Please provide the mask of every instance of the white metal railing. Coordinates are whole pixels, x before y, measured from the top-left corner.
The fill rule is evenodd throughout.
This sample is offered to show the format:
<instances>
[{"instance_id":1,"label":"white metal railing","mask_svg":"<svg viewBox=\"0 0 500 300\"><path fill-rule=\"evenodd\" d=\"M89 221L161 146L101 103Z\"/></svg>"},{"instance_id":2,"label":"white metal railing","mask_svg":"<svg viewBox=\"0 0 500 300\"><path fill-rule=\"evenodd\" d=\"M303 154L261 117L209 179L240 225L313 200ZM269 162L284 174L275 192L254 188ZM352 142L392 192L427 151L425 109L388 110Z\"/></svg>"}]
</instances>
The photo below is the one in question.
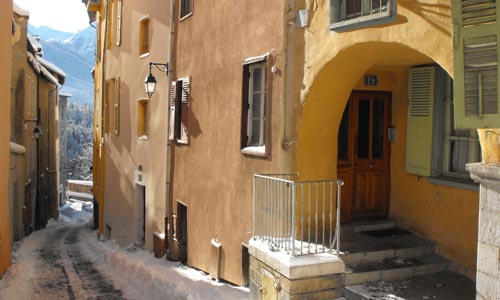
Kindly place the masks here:
<instances>
[{"instance_id":1,"label":"white metal railing","mask_svg":"<svg viewBox=\"0 0 500 300\"><path fill-rule=\"evenodd\" d=\"M293 180L296 176L291 174L263 175L255 174L253 182L253 234L255 239L259 239L270 245L271 249L287 251L293 256L329 252L340 252L340 224L341 192L342 180L298 181Z\"/></svg>"}]
</instances>

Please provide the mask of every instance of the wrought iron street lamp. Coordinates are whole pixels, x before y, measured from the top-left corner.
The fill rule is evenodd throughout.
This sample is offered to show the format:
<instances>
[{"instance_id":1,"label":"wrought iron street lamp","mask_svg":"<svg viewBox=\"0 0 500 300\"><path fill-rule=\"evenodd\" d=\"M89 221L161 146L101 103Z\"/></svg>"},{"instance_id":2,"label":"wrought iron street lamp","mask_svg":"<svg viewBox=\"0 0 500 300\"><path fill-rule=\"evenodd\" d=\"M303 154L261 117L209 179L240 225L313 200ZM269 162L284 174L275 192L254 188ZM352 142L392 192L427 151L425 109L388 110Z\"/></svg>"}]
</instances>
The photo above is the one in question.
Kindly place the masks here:
<instances>
[{"instance_id":1,"label":"wrought iron street lamp","mask_svg":"<svg viewBox=\"0 0 500 300\"><path fill-rule=\"evenodd\" d=\"M146 77L144 82L146 94L151 98L155 91L156 85L156 80L154 76L152 74L152 68L153 66L162 72L168 73L168 69L169 67L168 63L154 63L150 62L149 65L149 73Z\"/></svg>"}]
</instances>

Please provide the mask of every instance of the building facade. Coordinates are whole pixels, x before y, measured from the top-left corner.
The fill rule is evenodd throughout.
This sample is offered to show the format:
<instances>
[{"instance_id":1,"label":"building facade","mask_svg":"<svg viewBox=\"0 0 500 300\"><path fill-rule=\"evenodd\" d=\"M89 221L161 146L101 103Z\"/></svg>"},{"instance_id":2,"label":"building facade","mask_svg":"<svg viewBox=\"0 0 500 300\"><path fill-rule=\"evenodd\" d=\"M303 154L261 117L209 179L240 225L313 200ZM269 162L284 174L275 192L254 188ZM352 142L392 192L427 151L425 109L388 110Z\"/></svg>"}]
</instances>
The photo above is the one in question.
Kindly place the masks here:
<instances>
[{"instance_id":1,"label":"building facade","mask_svg":"<svg viewBox=\"0 0 500 300\"><path fill-rule=\"evenodd\" d=\"M252 235L252 174L257 173L281 173L288 164L287 154L282 145L285 122L283 114L286 59L284 32L286 28L286 1L220 1L213 3L202 1L176 1L175 19L176 33L175 57L173 67L170 131L172 147L171 173L172 179L169 215L170 224L169 243L173 259L180 259L197 268L209 272L215 268L215 275L236 284L248 285L248 242ZM213 244L220 245L220 255L211 255Z\"/></svg>"},{"instance_id":2,"label":"building facade","mask_svg":"<svg viewBox=\"0 0 500 300\"><path fill-rule=\"evenodd\" d=\"M58 114L56 110L57 106L58 89L64 82L65 76L64 72L51 63L43 59L43 50L37 38L27 32L29 13L14 5L13 19L17 37L12 46L12 69L10 103L10 117L11 160L9 196L13 214L13 239L19 240L33 231L45 227L49 218L58 218L57 174L56 163L59 152L56 147Z\"/></svg>"},{"instance_id":3,"label":"building facade","mask_svg":"<svg viewBox=\"0 0 500 300\"><path fill-rule=\"evenodd\" d=\"M96 3L92 1L88 2L89 16L97 22L97 50L94 78L95 93L94 140L94 162L93 166L94 194L98 214L95 218L100 232L107 238L115 239L122 245L134 244L149 249L153 249L153 232L165 232L166 174L166 153L168 85L166 70L150 69L150 63L167 63L169 50L170 7L165 1L131 1L112 0ZM144 88L144 78L152 71L157 79L156 92L149 98Z\"/></svg>"},{"instance_id":4,"label":"building facade","mask_svg":"<svg viewBox=\"0 0 500 300\"><path fill-rule=\"evenodd\" d=\"M10 113L9 105L9 101L2 101L1 105L1 109L4 115L0 122L0 192L0 278L11 264L11 238L10 221L8 199L8 194L9 166L9 155L10 123L9 117ZM9 66L11 62L11 47L14 36L12 18L13 4L9 1L5 1L0 4L0 18L1 22L0 29L0 58L4 66ZM2 68L0 72L0 96L4 99L9 99L10 91L11 68Z\"/></svg>"},{"instance_id":5,"label":"building facade","mask_svg":"<svg viewBox=\"0 0 500 300\"><path fill-rule=\"evenodd\" d=\"M452 261L458 271L470 277L475 277L478 233L479 187L470 178L465 166L476 161L498 162L498 140L475 127L497 127L498 103L496 70L495 21L480 21L498 14L495 1L464 7L487 15L476 18L462 12L450 0L430 0L424 3L408 1L350 1L280 1L269 3L219 1L215 4L189 0L173 1L173 9L154 1L141 5L116 1L88 2L89 11L97 13L98 43L95 82L94 195L98 204L100 232L124 244L144 241L147 249L152 249L152 232L166 230L170 257L237 284L248 284L248 242L255 233L253 174L293 174L303 181L343 180L341 223L380 219L388 219L435 242L438 254ZM146 97L136 74L148 74L148 65L157 79L158 87L152 97ZM167 84L151 62L169 64ZM168 44L170 28L174 43ZM174 26L169 28L169 17L174 19Z\"/></svg>"}]
</instances>

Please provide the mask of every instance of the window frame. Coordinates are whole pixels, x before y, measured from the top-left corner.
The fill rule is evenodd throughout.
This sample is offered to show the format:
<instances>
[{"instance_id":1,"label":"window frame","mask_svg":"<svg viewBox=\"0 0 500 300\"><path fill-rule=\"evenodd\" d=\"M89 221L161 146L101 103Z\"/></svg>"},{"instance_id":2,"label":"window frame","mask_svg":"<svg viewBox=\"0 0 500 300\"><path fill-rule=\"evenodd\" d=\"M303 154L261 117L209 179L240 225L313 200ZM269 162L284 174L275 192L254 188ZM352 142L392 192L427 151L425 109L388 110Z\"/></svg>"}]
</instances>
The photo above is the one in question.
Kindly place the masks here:
<instances>
[{"instance_id":1,"label":"window frame","mask_svg":"<svg viewBox=\"0 0 500 300\"><path fill-rule=\"evenodd\" d=\"M137 106L137 135L138 139L143 140L148 140L149 138L149 103L149 99L147 98L142 98L137 100L138 105Z\"/></svg>"},{"instance_id":2,"label":"window frame","mask_svg":"<svg viewBox=\"0 0 500 300\"><path fill-rule=\"evenodd\" d=\"M268 154L267 140L268 134L268 124L267 115L269 99L268 74L268 54L261 56L247 59L243 65L242 88L242 107L241 130L241 140L240 151L244 154L259 156L267 156ZM262 70L261 77L260 93L262 98L260 104L258 136L258 143L254 144L251 143L254 136L253 119L253 102L252 104L253 95L257 92L253 90L253 74L258 69Z\"/></svg>"},{"instance_id":3,"label":"window frame","mask_svg":"<svg viewBox=\"0 0 500 300\"><path fill-rule=\"evenodd\" d=\"M479 139L476 130L470 129L469 137L465 137L458 135L453 136L454 108L453 81L442 68L438 68L436 83L435 111L434 118L433 142L434 148L432 159L432 174L429 178L429 182L455 187L474 190L478 190L478 185L474 183L467 171L463 172L464 173L451 171L451 164L452 154L451 152L452 142L459 140L468 142L467 153L467 163L477 162L481 160L480 154L481 154Z\"/></svg>"},{"instance_id":4,"label":"window frame","mask_svg":"<svg viewBox=\"0 0 500 300\"><path fill-rule=\"evenodd\" d=\"M193 0L180 0L179 11L179 21L182 21L189 18L189 17L193 15ZM189 5L188 9L187 13L183 15L183 5L184 5L187 4Z\"/></svg>"},{"instance_id":5,"label":"window frame","mask_svg":"<svg viewBox=\"0 0 500 300\"><path fill-rule=\"evenodd\" d=\"M146 56L150 53L151 45L151 37L150 39L151 31L151 19L149 15L145 16L140 19L140 24L139 45L139 56L141 57Z\"/></svg>"},{"instance_id":6,"label":"window frame","mask_svg":"<svg viewBox=\"0 0 500 300\"><path fill-rule=\"evenodd\" d=\"M341 32L351 30L364 28L394 22L397 16L397 0L387 0L387 10L378 12L378 13L355 17L350 19L342 19L341 15L346 13L341 11L341 4L350 0L330 0L329 9L329 30ZM359 0L362 1L375 1L373 0Z\"/></svg>"}]
</instances>

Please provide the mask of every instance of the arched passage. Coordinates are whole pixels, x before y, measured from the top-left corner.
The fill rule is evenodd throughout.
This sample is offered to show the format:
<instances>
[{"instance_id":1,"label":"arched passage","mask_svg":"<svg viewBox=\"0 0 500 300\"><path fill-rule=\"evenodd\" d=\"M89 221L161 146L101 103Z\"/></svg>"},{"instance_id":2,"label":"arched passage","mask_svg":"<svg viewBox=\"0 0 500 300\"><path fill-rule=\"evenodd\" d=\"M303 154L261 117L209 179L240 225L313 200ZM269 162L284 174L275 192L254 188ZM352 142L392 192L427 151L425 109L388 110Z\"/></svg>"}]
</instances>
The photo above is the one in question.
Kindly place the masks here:
<instances>
[{"instance_id":1,"label":"arched passage","mask_svg":"<svg viewBox=\"0 0 500 300\"><path fill-rule=\"evenodd\" d=\"M368 42L355 45L339 52L317 75L304 102L298 130L297 163L296 167L303 179L337 178L337 139L340 122L351 92L355 89L362 76L369 70L374 69L381 70L386 75L377 87L367 87L365 89L395 92L401 83L398 74L407 70L410 66L434 63L431 58L415 50L396 43Z\"/></svg>"}]
</instances>

